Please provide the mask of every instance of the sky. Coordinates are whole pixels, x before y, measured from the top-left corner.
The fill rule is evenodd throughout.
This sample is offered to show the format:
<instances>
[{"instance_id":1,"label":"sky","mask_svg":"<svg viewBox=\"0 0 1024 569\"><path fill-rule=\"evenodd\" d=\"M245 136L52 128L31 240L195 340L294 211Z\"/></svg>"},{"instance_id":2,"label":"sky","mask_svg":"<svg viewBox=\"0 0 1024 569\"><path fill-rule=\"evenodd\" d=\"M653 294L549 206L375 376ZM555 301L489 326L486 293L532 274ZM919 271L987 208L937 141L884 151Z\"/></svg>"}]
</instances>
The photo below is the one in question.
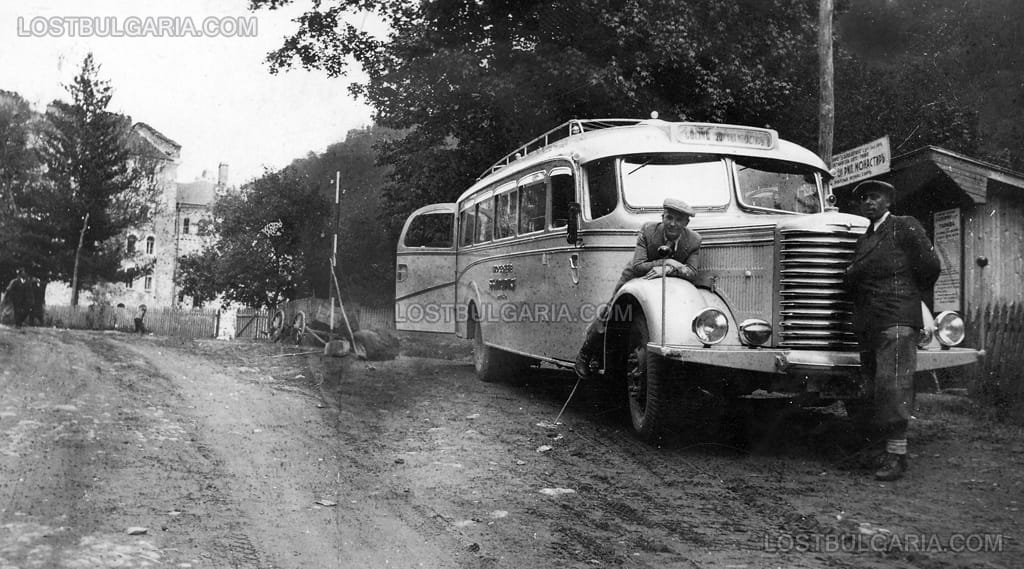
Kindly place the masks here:
<instances>
[{"instance_id":1,"label":"sky","mask_svg":"<svg viewBox=\"0 0 1024 569\"><path fill-rule=\"evenodd\" d=\"M194 181L206 170L214 179L220 163L229 164L229 183L236 186L261 175L265 168L276 169L343 139L349 130L371 125L371 109L348 94L349 81L363 79L357 67L348 77L330 78L323 72L298 68L271 75L264 58L298 27L292 20L311 4L310 0L298 0L284 10L248 12L246 0L23 0L15 2L5 0L0 3L0 90L16 91L41 113L53 99L71 100L63 85L69 84L89 51L100 66L100 77L109 80L114 90L109 109L146 123L182 146L177 181ZM359 20L355 25L374 26L373 20Z\"/></svg>"}]
</instances>

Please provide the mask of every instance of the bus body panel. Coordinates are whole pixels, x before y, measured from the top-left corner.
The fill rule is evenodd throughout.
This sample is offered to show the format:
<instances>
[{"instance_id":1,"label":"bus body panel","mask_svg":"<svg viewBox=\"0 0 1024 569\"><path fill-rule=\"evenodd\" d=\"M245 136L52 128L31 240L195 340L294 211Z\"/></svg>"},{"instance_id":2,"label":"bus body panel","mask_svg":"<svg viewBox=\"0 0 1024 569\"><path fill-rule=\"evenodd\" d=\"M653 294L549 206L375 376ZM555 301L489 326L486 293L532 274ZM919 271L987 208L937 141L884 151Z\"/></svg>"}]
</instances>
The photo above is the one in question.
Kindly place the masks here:
<instances>
[{"instance_id":1,"label":"bus body panel","mask_svg":"<svg viewBox=\"0 0 1024 569\"><path fill-rule=\"evenodd\" d=\"M427 205L413 212L407 220L400 235L396 258L396 290L395 313L396 329L405 331L455 333L458 316L456 308L455 285L456 255L454 245L455 203ZM417 230L436 230L434 234L412 235ZM451 228L444 235L444 217ZM417 246L411 243L424 243Z\"/></svg>"}]
</instances>

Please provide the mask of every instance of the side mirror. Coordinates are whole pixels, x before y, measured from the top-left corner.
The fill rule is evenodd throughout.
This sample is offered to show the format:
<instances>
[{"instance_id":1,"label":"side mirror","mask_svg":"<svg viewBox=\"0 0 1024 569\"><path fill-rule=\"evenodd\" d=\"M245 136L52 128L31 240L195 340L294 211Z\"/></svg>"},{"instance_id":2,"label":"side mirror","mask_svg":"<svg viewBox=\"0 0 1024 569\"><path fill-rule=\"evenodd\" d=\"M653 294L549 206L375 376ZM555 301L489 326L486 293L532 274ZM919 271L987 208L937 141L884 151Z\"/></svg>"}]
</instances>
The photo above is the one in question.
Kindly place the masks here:
<instances>
[{"instance_id":1,"label":"side mirror","mask_svg":"<svg viewBox=\"0 0 1024 569\"><path fill-rule=\"evenodd\" d=\"M567 222L567 235L566 239L568 243L575 245L579 243L579 238L578 234L579 230L579 221L581 210L581 205L577 202L573 202L569 204L569 214Z\"/></svg>"}]
</instances>

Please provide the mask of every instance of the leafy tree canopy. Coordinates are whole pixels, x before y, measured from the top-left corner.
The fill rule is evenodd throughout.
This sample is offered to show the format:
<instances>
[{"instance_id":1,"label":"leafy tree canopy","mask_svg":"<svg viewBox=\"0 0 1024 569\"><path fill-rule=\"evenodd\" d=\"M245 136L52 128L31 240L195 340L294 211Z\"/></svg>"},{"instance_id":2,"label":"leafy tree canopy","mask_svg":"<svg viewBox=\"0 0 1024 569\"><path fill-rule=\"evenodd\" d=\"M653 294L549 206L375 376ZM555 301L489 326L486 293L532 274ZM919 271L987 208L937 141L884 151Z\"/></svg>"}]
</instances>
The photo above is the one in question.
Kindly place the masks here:
<instances>
[{"instance_id":1,"label":"leafy tree canopy","mask_svg":"<svg viewBox=\"0 0 1024 569\"><path fill-rule=\"evenodd\" d=\"M200 227L200 234L214 234L219 238L213 248L199 255L188 257L180 266L177 283L199 300L208 300L217 292L222 293L225 300L253 307L272 307L285 300L311 295L313 280L310 270L318 263L313 252L319 250L325 251L324 212L330 209L315 181L292 166L278 171L269 171L238 192L219 196L213 207L213 220L209 227Z\"/></svg>"}]
</instances>

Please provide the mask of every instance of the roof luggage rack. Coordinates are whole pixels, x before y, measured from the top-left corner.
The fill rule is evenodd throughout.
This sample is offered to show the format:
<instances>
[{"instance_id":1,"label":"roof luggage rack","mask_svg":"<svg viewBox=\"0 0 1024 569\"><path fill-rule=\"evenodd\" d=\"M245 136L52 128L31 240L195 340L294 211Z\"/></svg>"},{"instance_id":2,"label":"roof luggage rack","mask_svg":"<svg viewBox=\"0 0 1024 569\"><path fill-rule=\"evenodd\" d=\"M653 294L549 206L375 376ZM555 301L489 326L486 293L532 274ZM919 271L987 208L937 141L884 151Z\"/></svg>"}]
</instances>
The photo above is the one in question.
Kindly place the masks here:
<instances>
[{"instance_id":1,"label":"roof luggage rack","mask_svg":"<svg viewBox=\"0 0 1024 569\"><path fill-rule=\"evenodd\" d=\"M543 134L518 148L495 163L477 178L479 180L490 174L507 166L513 162L545 147L557 141L586 132L615 127L636 125L647 119L573 119Z\"/></svg>"}]
</instances>

